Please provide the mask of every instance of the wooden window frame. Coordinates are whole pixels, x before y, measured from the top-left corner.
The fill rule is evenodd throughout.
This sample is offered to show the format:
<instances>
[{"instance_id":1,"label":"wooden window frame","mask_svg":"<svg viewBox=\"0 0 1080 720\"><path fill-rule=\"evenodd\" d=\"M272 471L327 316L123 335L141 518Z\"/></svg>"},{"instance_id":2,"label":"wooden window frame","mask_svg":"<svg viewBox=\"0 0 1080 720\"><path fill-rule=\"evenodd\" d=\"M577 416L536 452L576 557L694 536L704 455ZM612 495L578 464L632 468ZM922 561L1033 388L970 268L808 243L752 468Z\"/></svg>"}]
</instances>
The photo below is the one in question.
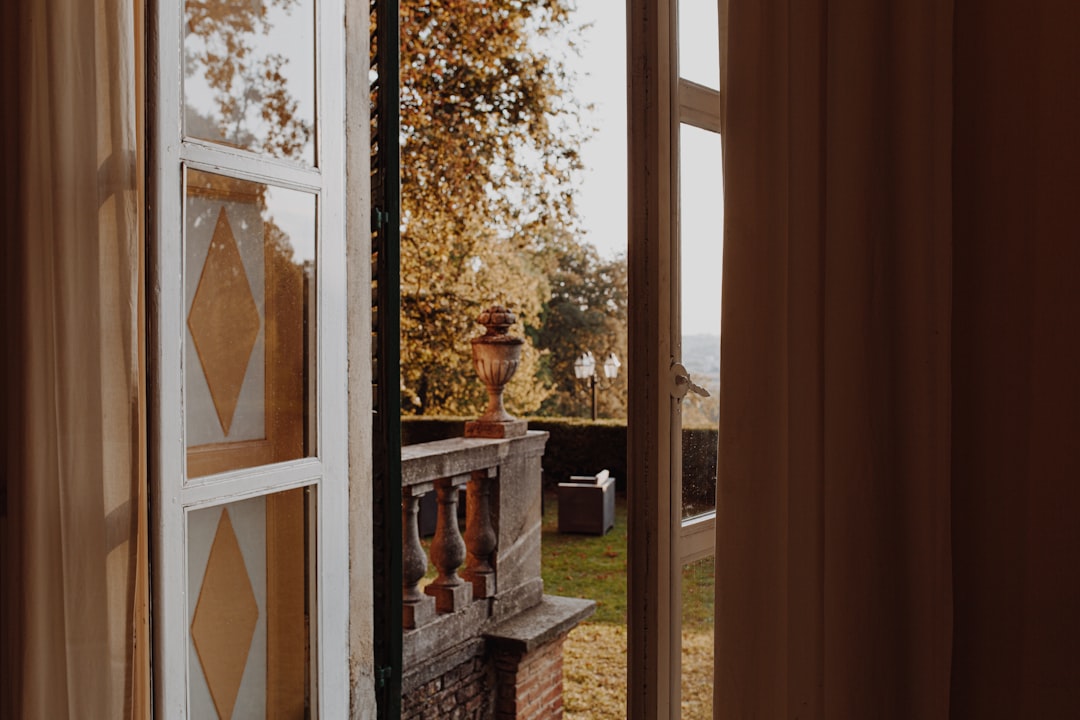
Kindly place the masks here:
<instances>
[{"instance_id":1,"label":"wooden window frame","mask_svg":"<svg viewBox=\"0 0 1080 720\"><path fill-rule=\"evenodd\" d=\"M673 366L682 361L679 311L679 132L683 123L720 133L723 116L722 89L718 92L678 77L678 0L628 0L628 65L629 227L628 262L630 293L629 362L628 487L629 491L628 656L627 716L633 720L680 718L681 642L681 569L684 564L713 555L715 542L715 513L684 521L681 515L681 428ZM726 0L719 0L720 42L725 36ZM721 84L725 76L721 51Z\"/></svg>"}]
</instances>

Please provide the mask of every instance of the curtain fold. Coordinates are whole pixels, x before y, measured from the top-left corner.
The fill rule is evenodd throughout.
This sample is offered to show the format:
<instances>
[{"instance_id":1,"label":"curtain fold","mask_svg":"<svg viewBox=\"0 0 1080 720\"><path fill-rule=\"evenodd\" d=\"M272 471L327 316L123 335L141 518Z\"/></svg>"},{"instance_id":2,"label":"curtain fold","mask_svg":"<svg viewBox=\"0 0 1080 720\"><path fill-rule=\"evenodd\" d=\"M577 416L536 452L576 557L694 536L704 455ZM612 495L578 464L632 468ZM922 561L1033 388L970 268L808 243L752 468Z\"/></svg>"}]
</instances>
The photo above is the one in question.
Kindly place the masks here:
<instances>
[{"instance_id":1,"label":"curtain fold","mask_svg":"<svg viewBox=\"0 0 1080 720\"><path fill-rule=\"evenodd\" d=\"M956 34L954 192L953 471L954 644L951 707L953 717L986 719L1073 717L1080 702L1080 522L1080 334L1076 320L1080 317L1080 246L1076 212L1080 183L1080 49L1075 38L1080 22L1080 4L1042 1L1019 6L1000 0L956 0Z\"/></svg>"},{"instance_id":2,"label":"curtain fold","mask_svg":"<svg viewBox=\"0 0 1080 720\"><path fill-rule=\"evenodd\" d=\"M22 338L8 349L19 356L8 361L4 381L14 402L7 412L20 431L6 434L7 505L3 523L5 595L18 588L4 609L5 671L4 709L21 718L147 717L148 705L145 406L143 383L142 199L141 132L141 8L121 0L15 2L3 38L15 44L16 87L7 87L6 107L19 118L18 146L10 149L18 185L11 187L17 217L6 223L5 244L16 244L4 276L15 281L7 321Z\"/></svg>"},{"instance_id":3,"label":"curtain fold","mask_svg":"<svg viewBox=\"0 0 1080 720\"><path fill-rule=\"evenodd\" d=\"M951 140L952 4L930 0L884 3L820 0L801 3L729 0L726 52L725 217L721 436L718 498L715 711L717 717L881 718L944 717L948 711L951 634L950 495Z\"/></svg>"}]
</instances>

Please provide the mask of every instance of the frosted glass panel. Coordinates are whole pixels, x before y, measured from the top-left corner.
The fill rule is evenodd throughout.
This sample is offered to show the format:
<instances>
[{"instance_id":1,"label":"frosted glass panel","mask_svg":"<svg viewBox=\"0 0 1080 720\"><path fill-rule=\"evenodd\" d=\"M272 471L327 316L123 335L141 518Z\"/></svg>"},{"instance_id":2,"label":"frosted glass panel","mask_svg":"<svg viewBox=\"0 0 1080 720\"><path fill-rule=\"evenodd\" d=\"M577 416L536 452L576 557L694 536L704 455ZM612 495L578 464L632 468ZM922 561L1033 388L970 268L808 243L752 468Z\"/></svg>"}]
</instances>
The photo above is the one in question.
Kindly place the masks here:
<instances>
[{"instance_id":1,"label":"frosted glass panel","mask_svg":"<svg viewBox=\"0 0 1080 720\"><path fill-rule=\"evenodd\" d=\"M313 617L314 543L314 489L299 488L188 513L188 549L187 564L189 636L188 671L192 718L310 718L312 637L316 624Z\"/></svg>"},{"instance_id":2,"label":"frosted glass panel","mask_svg":"<svg viewBox=\"0 0 1080 720\"><path fill-rule=\"evenodd\" d=\"M189 169L186 176L185 231L184 235L186 316L185 367L185 405L189 477L306 457L314 452L314 365L316 200L314 195Z\"/></svg>"}]
</instances>

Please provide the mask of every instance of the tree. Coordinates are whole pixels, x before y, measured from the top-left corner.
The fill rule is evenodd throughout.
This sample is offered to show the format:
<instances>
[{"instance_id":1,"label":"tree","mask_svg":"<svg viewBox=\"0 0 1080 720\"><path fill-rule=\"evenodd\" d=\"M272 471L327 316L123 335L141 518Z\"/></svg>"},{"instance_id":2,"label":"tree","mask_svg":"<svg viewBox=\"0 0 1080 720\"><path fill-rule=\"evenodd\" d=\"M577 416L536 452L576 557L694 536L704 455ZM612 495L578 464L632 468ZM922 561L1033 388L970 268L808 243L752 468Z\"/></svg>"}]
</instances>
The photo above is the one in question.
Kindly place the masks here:
<instances>
[{"instance_id":1,"label":"tree","mask_svg":"<svg viewBox=\"0 0 1080 720\"><path fill-rule=\"evenodd\" d=\"M554 388L538 414L573 416L587 415L590 411L591 396L589 384L576 379L573 364L584 352L591 352L597 361L596 373L603 388L597 395L598 415L602 417L626 418L626 368L613 380L605 379L600 366L611 353L624 363L627 357L627 269L625 255L608 260L601 258L593 246L565 235L550 240L543 253L551 288L550 297L544 306L541 326L532 333L536 345L545 353L543 365L547 379Z\"/></svg>"},{"instance_id":2,"label":"tree","mask_svg":"<svg viewBox=\"0 0 1080 720\"><path fill-rule=\"evenodd\" d=\"M297 0L266 0L262 2L234 2L230 0L188 0L185 4L185 75L188 80L186 103L186 120L189 134L287 158L299 158L311 146L312 124L300 116L298 100L291 93L283 71L289 60L282 54L265 51L266 39L272 29L271 10L288 17L296 8ZM205 82L209 97L200 97L194 79Z\"/></svg>"},{"instance_id":3,"label":"tree","mask_svg":"<svg viewBox=\"0 0 1080 720\"><path fill-rule=\"evenodd\" d=\"M481 331L473 321L483 307L497 302L513 309L530 335L538 328L550 287L542 261L545 239L579 232L572 196L580 163L576 148L583 136L580 107L568 92L569 75L566 65L539 47L545 37L569 29L569 0L401 0L401 126L402 150L401 295L403 412L473 414L483 407L483 391L471 367L469 339ZM520 414L538 410L551 393L540 349L527 342L517 376L505 393L510 411Z\"/></svg>"}]
</instances>

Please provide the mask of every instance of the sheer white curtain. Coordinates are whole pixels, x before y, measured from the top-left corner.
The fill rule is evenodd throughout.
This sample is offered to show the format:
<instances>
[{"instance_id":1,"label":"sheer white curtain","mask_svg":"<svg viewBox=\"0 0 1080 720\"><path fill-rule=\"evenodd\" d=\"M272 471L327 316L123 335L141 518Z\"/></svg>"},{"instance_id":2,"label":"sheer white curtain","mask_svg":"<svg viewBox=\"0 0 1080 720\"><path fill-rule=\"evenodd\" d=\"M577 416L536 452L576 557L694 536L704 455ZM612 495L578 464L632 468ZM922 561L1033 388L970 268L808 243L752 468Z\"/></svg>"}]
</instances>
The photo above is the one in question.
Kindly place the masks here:
<instances>
[{"instance_id":1,"label":"sheer white curtain","mask_svg":"<svg viewBox=\"0 0 1080 720\"><path fill-rule=\"evenodd\" d=\"M129 0L19 0L5 8L5 71L17 76L5 84L5 124L18 130L4 161L15 167L6 172L5 207L14 214L5 218L6 327L19 337L9 337L4 377L8 425L5 440L6 507L3 522L5 680L4 710L16 718L114 718L147 716L147 627L142 275L141 65L142 10Z\"/></svg>"}]
</instances>

